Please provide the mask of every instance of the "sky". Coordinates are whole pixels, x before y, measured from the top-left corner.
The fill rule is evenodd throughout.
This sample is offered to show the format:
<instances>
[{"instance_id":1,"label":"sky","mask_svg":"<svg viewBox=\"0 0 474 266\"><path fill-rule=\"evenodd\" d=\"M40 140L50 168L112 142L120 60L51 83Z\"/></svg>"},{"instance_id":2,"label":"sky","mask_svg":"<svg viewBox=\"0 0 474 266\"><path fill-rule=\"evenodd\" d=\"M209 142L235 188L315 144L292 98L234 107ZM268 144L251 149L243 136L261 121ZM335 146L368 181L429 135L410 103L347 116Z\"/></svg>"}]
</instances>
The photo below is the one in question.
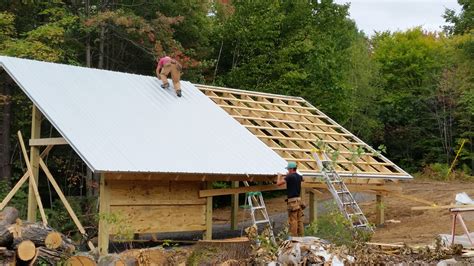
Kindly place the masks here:
<instances>
[{"instance_id":1,"label":"sky","mask_svg":"<svg viewBox=\"0 0 474 266\"><path fill-rule=\"evenodd\" d=\"M456 0L334 0L338 3L350 3L350 16L356 23L359 29L364 31L369 36L373 35L375 31L380 31L391 30L389 31L404 30L417 26L422 26L423 29L431 31L440 31L442 25L446 25L443 16L445 8L453 9L459 12L461 8Z\"/></svg>"}]
</instances>

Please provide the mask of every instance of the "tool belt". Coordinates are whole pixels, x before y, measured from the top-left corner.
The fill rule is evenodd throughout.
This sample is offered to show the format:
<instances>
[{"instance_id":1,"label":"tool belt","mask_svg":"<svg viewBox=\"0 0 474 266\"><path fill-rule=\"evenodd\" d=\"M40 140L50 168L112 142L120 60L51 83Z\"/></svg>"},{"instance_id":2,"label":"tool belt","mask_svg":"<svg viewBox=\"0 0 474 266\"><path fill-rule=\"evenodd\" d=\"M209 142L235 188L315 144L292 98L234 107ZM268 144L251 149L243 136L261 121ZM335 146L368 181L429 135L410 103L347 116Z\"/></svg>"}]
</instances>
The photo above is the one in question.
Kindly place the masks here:
<instances>
[{"instance_id":1,"label":"tool belt","mask_svg":"<svg viewBox=\"0 0 474 266\"><path fill-rule=\"evenodd\" d=\"M286 199L288 211L293 211L304 210L306 207L306 205L302 202L301 197L293 197L295 198Z\"/></svg>"}]
</instances>

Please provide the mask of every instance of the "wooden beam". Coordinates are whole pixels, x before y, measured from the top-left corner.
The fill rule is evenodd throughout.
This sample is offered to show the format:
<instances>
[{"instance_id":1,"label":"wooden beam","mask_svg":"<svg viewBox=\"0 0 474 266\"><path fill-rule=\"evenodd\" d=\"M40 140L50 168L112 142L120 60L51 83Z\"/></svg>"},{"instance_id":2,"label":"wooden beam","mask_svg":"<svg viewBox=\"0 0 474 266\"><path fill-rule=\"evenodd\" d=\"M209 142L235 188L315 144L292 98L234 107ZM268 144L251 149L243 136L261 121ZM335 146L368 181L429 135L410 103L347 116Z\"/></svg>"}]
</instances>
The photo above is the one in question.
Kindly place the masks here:
<instances>
[{"instance_id":1,"label":"wooden beam","mask_svg":"<svg viewBox=\"0 0 474 266\"><path fill-rule=\"evenodd\" d=\"M0 211L3 210L12 198L20 188L26 181L29 177L29 171L26 172L28 173L25 173L11 190L3 200L0 205Z\"/></svg>"},{"instance_id":2,"label":"wooden beam","mask_svg":"<svg viewBox=\"0 0 474 266\"><path fill-rule=\"evenodd\" d=\"M458 207L467 208L474 207L474 205L473 204L465 205L452 204L450 205L432 206L421 206L411 207L412 212L413 211L420 210L432 210L449 209Z\"/></svg>"},{"instance_id":3,"label":"wooden beam","mask_svg":"<svg viewBox=\"0 0 474 266\"><path fill-rule=\"evenodd\" d=\"M210 197L215 196L230 195L238 193L240 194L242 193L260 191L281 190L286 188L285 186L269 185L261 185L257 186L241 187L236 188L218 189L208 189L199 191L199 197Z\"/></svg>"},{"instance_id":4,"label":"wooden beam","mask_svg":"<svg viewBox=\"0 0 474 266\"><path fill-rule=\"evenodd\" d=\"M68 145L68 143L64 138L60 137L58 138L44 138L30 139L29 141L29 145L32 146L39 146L58 145Z\"/></svg>"},{"instance_id":5,"label":"wooden beam","mask_svg":"<svg viewBox=\"0 0 474 266\"><path fill-rule=\"evenodd\" d=\"M30 157L29 162L31 162L31 169L29 181L28 203L27 220L31 222L36 222L36 208L38 204L37 199L35 195L35 190L34 186L38 183L39 165L39 160L38 162L39 154L39 147L34 146L30 148ZM42 115L39 109L33 103L32 112L31 139L36 139L41 138L41 125ZM27 156L24 160L28 161Z\"/></svg>"},{"instance_id":6,"label":"wooden beam","mask_svg":"<svg viewBox=\"0 0 474 266\"><path fill-rule=\"evenodd\" d=\"M260 185L254 186L233 188L217 189L208 189L199 191L199 197L206 197L215 196L230 195L238 193L242 193L259 191L263 191L282 190L287 188L284 186L278 186L274 184L269 185ZM347 184L347 187L352 191L365 191L373 193L387 192L394 191L401 191L401 186L381 185L375 185L353 184ZM302 185L303 188L328 189L325 183L316 183L304 182Z\"/></svg>"},{"instance_id":7,"label":"wooden beam","mask_svg":"<svg viewBox=\"0 0 474 266\"><path fill-rule=\"evenodd\" d=\"M18 131L18 136L20 144L21 149L26 163L30 178L29 179L31 183L30 184L33 191L34 197L37 205L40 211L41 217L44 225L47 225L47 221L46 217L42 203L38 189L37 182L34 177L33 169L32 166L28 160L28 158L23 138L20 131ZM34 222L36 217L32 217L32 218ZM39 153L37 157L36 159L39 159ZM38 176L38 173L36 173L36 176ZM36 204L35 207L36 209Z\"/></svg>"},{"instance_id":8,"label":"wooden beam","mask_svg":"<svg viewBox=\"0 0 474 266\"><path fill-rule=\"evenodd\" d=\"M384 210L386 206L384 205L383 196L378 194L377 196L376 194L376 226L383 226L384 224L385 219L384 214Z\"/></svg>"},{"instance_id":9,"label":"wooden beam","mask_svg":"<svg viewBox=\"0 0 474 266\"><path fill-rule=\"evenodd\" d=\"M40 166L46 175L48 179L54 188L59 197L63 203L68 213L71 217L76 226L82 235L82 236L86 237L86 232L80 221L73 210L62 191L44 162L41 158L39 158L39 162ZM91 241L88 241L88 245L91 251L95 249L95 248Z\"/></svg>"},{"instance_id":10,"label":"wooden beam","mask_svg":"<svg viewBox=\"0 0 474 266\"><path fill-rule=\"evenodd\" d=\"M29 171L27 171L20 179L16 184L10 191L0 204L0 211L3 210L12 198L24 183L28 180L29 176ZM50 145L41 153L40 158L42 158L47 155L52 148L54 146Z\"/></svg>"},{"instance_id":11,"label":"wooden beam","mask_svg":"<svg viewBox=\"0 0 474 266\"><path fill-rule=\"evenodd\" d=\"M318 204L317 203L317 198L314 191L312 190L310 190L309 195L309 223L313 223L317 221L318 212L317 209Z\"/></svg>"},{"instance_id":12,"label":"wooden beam","mask_svg":"<svg viewBox=\"0 0 474 266\"><path fill-rule=\"evenodd\" d=\"M206 203L206 228L203 238L205 240L212 240L212 221L213 209L212 211L213 205L212 200L212 196L207 196ZM210 189L212 188L212 182L206 182L207 188Z\"/></svg>"},{"instance_id":13,"label":"wooden beam","mask_svg":"<svg viewBox=\"0 0 474 266\"><path fill-rule=\"evenodd\" d=\"M225 108L231 108L241 110L260 112L272 113L288 115L292 115L300 117L308 117L323 118L327 118L327 116L322 115L310 114L294 112L290 112L274 110L264 110L256 108L252 108L243 106L239 106L229 105L218 104L218 106L224 109Z\"/></svg>"},{"instance_id":14,"label":"wooden beam","mask_svg":"<svg viewBox=\"0 0 474 266\"><path fill-rule=\"evenodd\" d=\"M109 188L106 182L105 178L105 174L101 174L100 178L100 182L99 207L99 218L100 216L99 223L98 242L99 254L104 255L108 254L109 238L110 233L109 230L109 225L107 222L106 216L110 215L110 209Z\"/></svg>"},{"instance_id":15,"label":"wooden beam","mask_svg":"<svg viewBox=\"0 0 474 266\"><path fill-rule=\"evenodd\" d=\"M305 101L299 97L289 96L280 95L267 93L240 90L227 88L213 86L197 84L196 86L200 89L204 91L220 92L225 93L229 93L241 95L246 95L258 97L264 97L280 99L290 101L305 103Z\"/></svg>"},{"instance_id":16,"label":"wooden beam","mask_svg":"<svg viewBox=\"0 0 474 266\"><path fill-rule=\"evenodd\" d=\"M238 220L239 200L239 194L237 193L231 195L231 228L232 230L236 230L238 226ZM239 182L237 181L233 181L232 184L232 188L238 188L239 186Z\"/></svg>"},{"instance_id":17,"label":"wooden beam","mask_svg":"<svg viewBox=\"0 0 474 266\"><path fill-rule=\"evenodd\" d=\"M437 206L437 204L431 201L426 200L422 199L412 196L399 193L396 193L392 192L388 195L401 198L416 202L428 205L433 207Z\"/></svg>"}]
</instances>

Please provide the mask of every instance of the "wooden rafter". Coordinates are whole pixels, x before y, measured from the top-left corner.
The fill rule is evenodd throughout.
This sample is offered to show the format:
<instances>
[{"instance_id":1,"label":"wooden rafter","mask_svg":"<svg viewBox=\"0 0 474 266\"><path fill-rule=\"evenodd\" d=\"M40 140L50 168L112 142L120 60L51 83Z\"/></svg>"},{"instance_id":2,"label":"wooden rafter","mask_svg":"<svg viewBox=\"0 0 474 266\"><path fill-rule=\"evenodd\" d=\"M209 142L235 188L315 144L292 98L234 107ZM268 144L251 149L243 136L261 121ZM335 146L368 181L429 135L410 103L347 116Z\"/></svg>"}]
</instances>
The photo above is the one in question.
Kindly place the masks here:
<instances>
[{"instance_id":1,"label":"wooden rafter","mask_svg":"<svg viewBox=\"0 0 474 266\"><path fill-rule=\"evenodd\" d=\"M320 171L311 156L312 150L318 146L317 142L323 142L332 150L337 151L336 170L340 173L348 175L356 173L358 177L370 177L375 176L389 179L394 178L409 177L408 174L359 139L302 98L296 97L224 88L211 86L197 85L199 89L257 137L286 160L298 161L299 165L299 170L304 173L314 174Z\"/></svg>"}]
</instances>

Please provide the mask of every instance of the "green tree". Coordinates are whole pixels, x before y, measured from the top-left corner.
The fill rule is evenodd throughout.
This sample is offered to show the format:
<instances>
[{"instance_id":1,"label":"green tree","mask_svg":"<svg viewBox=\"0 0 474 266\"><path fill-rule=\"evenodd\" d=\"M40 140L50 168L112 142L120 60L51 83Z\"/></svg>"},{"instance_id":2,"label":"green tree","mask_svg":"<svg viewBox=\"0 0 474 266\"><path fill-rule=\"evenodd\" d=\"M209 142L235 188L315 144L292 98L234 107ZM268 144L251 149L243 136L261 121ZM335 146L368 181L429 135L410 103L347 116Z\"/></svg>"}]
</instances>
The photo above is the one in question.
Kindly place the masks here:
<instances>
[{"instance_id":1,"label":"green tree","mask_svg":"<svg viewBox=\"0 0 474 266\"><path fill-rule=\"evenodd\" d=\"M455 10L450 9L446 9L443 16L447 22L453 25L447 25L443 27L446 32L450 34L460 34L469 33L474 27L474 3L470 0L457 0L462 9L460 13L456 14Z\"/></svg>"},{"instance_id":2,"label":"green tree","mask_svg":"<svg viewBox=\"0 0 474 266\"><path fill-rule=\"evenodd\" d=\"M380 64L380 72L384 89L384 95L379 103L381 107L380 118L385 127L383 140L391 157L400 162L406 167L413 167L427 161L437 160L439 153L443 154L441 149L435 147L441 147L439 137L433 134L432 125L437 124L430 110L429 102L433 95L438 83L438 78L442 71L445 57L443 42L443 37L435 34L425 33L418 27L405 32L385 33L378 34L372 38L374 50L374 59Z\"/></svg>"}]
</instances>

